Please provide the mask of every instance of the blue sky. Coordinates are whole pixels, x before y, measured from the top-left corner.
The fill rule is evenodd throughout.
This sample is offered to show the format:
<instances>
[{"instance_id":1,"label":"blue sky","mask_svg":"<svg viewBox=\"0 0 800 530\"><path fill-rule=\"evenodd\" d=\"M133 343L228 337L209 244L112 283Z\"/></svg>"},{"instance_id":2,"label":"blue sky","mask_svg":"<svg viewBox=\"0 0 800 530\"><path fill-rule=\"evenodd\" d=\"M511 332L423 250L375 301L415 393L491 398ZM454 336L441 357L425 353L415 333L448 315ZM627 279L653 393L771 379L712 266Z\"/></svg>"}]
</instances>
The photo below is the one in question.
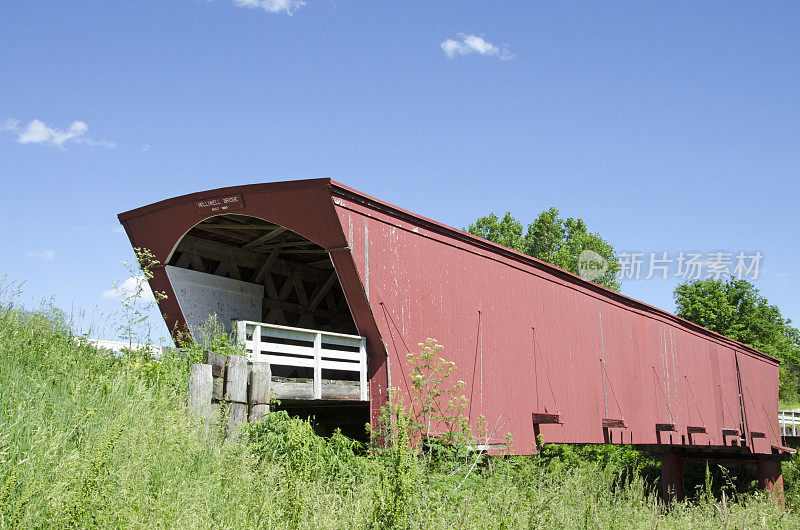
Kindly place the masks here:
<instances>
[{"instance_id":1,"label":"blue sky","mask_svg":"<svg viewBox=\"0 0 800 530\"><path fill-rule=\"evenodd\" d=\"M23 301L51 298L68 312L82 307L92 320L114 312L120 303L102 293L127 276L119 261L130 258L131 249L116 220L116 213L173 196L227 185L319 177L329 177L420 214L460 228L491 211L510 211L526 223L547 207L557 206L563 215L581 217L622 252L761 252L764 257L757 287L795 323L800 322L799 247L796 241L800 162L800 4L793 2L454 2L374 2L270 0L28 1L0 5L0 179L4 188L0 216L0 274L25 282ZM623 293L672 311L672 291L679 279L623 280Z\"/></svg>"}]
</instances>

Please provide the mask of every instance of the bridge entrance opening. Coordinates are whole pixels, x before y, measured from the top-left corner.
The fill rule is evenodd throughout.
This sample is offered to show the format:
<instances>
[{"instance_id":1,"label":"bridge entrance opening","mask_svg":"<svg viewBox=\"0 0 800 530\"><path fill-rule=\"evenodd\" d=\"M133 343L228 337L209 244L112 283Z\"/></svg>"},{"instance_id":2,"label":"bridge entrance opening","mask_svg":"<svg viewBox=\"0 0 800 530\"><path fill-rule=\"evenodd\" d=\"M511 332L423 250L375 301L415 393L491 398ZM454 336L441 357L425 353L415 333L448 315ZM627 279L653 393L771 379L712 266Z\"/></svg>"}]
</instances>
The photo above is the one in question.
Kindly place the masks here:
<instances>
[{"instance_id":1,"label":"bridge entrance opening","mask_svg":"<svg viewBox=\"0 0 800 530\"><path fill-rule=\"evenodd\" d=\"M368 419L368 399L365 340L359 336L329 253L316 243L284 227L256 217L232 214L209 218L191 228L178 243L167 262L166 271L190 332L194 335L211 315L215 315L219 324L243 343L251 360L269 363L271 371L271 392L288 412L313 417L324 433L339 427L351 434L359 433Z\"/></svg>"},{"instance_id":2,"label":"bridge entrance opening","mask_svg":"<svg viewBox=\"0 0 800 530\"><path fill-rule=\"evenodd\" d=\"M346 334L356 334L356 328L329 254L321 246L279 225L252 216L229 214L208 218L188 231L176 246L167 262L167 273L188 326L192 332L214 312L227 332L232 332L232 321L244 320Z\"/></svg>"}]
</instances>

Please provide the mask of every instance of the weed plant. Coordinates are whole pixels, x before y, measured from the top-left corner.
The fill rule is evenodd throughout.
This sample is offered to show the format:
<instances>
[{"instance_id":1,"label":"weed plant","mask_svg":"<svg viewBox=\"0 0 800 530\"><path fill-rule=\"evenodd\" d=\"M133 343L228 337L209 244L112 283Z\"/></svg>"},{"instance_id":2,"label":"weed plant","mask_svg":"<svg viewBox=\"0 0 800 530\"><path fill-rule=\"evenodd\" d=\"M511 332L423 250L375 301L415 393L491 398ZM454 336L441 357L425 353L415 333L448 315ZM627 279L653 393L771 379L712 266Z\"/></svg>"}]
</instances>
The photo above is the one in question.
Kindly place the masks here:
<instances>
[{"instance_id":1,"label":"weed plant","mask_svg":"<svg viewBox=\"0 0 800 530\"><path fill-rule=\"evenodd\" d=\"M796 466L786 467L787 511L781 511L760 492L718 496L701 490L686 501L665 507L658 499L658 482L640 471L647 465L623 457L602 461L552 448L539 457L503 456L475 463L474 453L440 451L436 465L423 450L413 410L401 406L387 412L391 427L383 428L382 450L362 446L338 434L325 439L314 434L312 423L277 412L248 427L238 443L224 442L190 420L186 411L185 380L193 355L178 350L162 357L147 357L148 368L133 357L100 351L73 332L61 311L47 304L32 310L17 306L8 285L0 303L0 528L609 528L798 528ZM470 445L469 437L448 439L443 446ZM443 433L432 419L429 438Z\"/></svg>"}]
</instances>

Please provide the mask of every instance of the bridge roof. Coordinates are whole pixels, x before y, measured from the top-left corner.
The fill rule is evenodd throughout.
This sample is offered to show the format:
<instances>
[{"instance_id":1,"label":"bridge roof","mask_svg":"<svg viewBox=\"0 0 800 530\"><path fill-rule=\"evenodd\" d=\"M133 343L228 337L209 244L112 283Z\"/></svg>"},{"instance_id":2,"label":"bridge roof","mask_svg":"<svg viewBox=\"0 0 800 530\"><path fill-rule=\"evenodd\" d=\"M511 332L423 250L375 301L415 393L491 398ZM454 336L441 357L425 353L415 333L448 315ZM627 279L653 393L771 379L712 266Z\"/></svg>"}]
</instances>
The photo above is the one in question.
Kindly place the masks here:
<instances>
[{"instance_id":1,"label":"bridge roof","mask_svg":"<svg viewBox=\"0 0 800 530\"><path fill-rule=\"evenodd\" d=\"M320 178L244 185L227 187L192 193L167 199L121 213L117 216L123 225L133 219L190 202L199 202L220 196L306 189L327 190L333 198L342 198L420 227L449 239L511 260L551 278L562 284L575 287L598 298L635 310L644 316L650 316L668 320L685 329L772 363L779 364L779 360L745 344L715 332L661 309L584 279L577 275L548 263L396 206L328 178Z\"/></svg>"}]
</instances>

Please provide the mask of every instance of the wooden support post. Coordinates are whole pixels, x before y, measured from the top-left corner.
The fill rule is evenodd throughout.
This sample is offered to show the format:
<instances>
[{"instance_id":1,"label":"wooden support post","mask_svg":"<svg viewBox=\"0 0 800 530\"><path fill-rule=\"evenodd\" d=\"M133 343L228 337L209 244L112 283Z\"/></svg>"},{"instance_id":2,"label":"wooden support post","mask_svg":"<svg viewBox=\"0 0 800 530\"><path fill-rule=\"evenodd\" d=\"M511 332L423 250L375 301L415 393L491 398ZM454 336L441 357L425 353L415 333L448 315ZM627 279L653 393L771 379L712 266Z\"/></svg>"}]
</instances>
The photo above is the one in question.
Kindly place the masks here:
<instances>
[{"instance_id":1,"label":"wooden support post","mask_svg":"<svg viewBox=\"0 0 800 530\"><path fill-rule=\"evenodd\" d=\"M240 425L247 421L247 389L249 377L249 368L247 358L243 356L235 355L227 356L227 362L225 384L225 400L228 401L228 418L226 434L227 438L234 441L238 440Z\"/></svg>"},{"instance_id":2,"label":"wooden support post","mask_svg":"<svg viewBox=\"0 0 800 530\"><path fill-rule=\"evenodd\" d=\"M212 366L213 385L212 398L218 401L223 399L224 395L224 384L225 368L227 361L226 357L213 352L205 351L203 355L203 362Z\"/></svg>"},{"instance_id":3,"label":"wooden support post","mask_svg":"<svg viewBox=\"0 0 800 530\"><path fill-rule=\"evenodd\" d=\"M204 351L203 356L203 363L208 364L212 366L212 377L223 377L227 360L227 358L223 355L208 351Z\"/></svg>"},{"instance_id":4,"label":"wooden support post","mask_svg":"<svg viewBox=\"0 0 800 530\"><path fill-rule=\"evenodd\" d=\"M359 345L359 353L361 357L360 364L359 378L360 388L360 398L363 402L368 400L368 385L367 368L366 345L366 338L361 338Z\"/></svg>"},{"instance_id":5,"label":"wooden support post","mask_svg":"<svg viewBox=\"0 0 800 530\"><path fill-rule=\"evenodd\" d=\"M236 321L236 342L244 346L246 343L246 321Z\"/></svg>"},{"instance_id":6,"label":"wooden support post","mask_svg":"<svg viewBox=\"0 0 800 530\"><path fill-rule=\"evenodd\" d=\"M246 404L247 402L247 388L249 367L246 356L232 355L227 358L227 367L225 391L225 398L228 402Z\"/></svg>"},{"instance_id":7,"label":"wooden support post","mask_svg":"<svg viewBox=\"0 0 800 530\"><path fill-rule=\"evenodd\" d=\"M254 328L252 340L253 347L252 350L252 359L258 360L261 354L262 327L260 325L256 325Z\"/></svg>"},{"instance_id":8,"label":"wooden support post","mask_svg":"<svg viewBox=\"0 0 800 530\"><path fill-rule=\"evenodd\" d=\"M662 474L662 497L665 503L669 503L673 500L680 501L684 500L685 496L683 469L683 459L671 453L667 453L662 456L662 462L661 466Z\"/></svg>"},{"instance_id":9,"label":"wooden support post","mask_svg":"<svg viewBox=\"0 0 800 530\"><path fill-rule=\"evenodd\" d=\"M325 282L318 290L314 296L309 304L309 308L312 312L316 308L323 299L330 289L334 282L337 278L336 272L333 272Z\"/></svg>"},{"instance_id":10,"label":"wooden support post","mask_svg":"<svg viewBox=\"0 0 800 530\"><path fill-rule=\"evenodd\" d=\"M190 371L188 386L188 401L189 411L192 416L197 419L206 420L210 419L211 415L212 383L212 366L205 364L192 364Z\"/></svg>"},{"instance_id":11,"label":"wooden support post","mask_svg":"<svg viewBox=\"0 0 800 530\"><path fill-rule=\"evenodd\" d=\"M212 396L213 400L219 401L223 400L224 396L224 377L213 377L213 381Z\"/></svg>"},{"instance_id":12,"label":"wooden support post","mask_svg":"<svg viewBox=\"0 0 800 530\"><path fill-rule=\"evenodd\" d=\"M758 473L758 480L759 488L765 490L779 507L784 508L785 503L781 465L780 461L769 459L759 459L757 463Z\"/></svg>"},{"instance_id":13,"label":"wooden support post","mask_svg":"<svg viewBox=\"0 0 800 530\"><path fill-rule=\"evenodd\" d=\"M240 426L247 421L247 405L243 403L228 403L228 421L226 434L226 438L233 441L238 441L240 430Z\"/></svg>"},{"instance_id":14,"label":"wooden support post","mask_svg":"<svg viewBox=\"0 0 800 530\"><path fill-rule=\"evenodd\" d=\"M209 421L212 431L214 435L221 438L224 433L222 428L221 421L221 408L222 406L220 402L212 402L211 407L211 413Z\"/></svg>"},{"instance_id":15,"label":"wooden support post","mask_svg":"<svg viewBox=\"0 0 800 530\"><path fill-rule=\"evenodd\" d=\"M271 371L269 363L263 362L254 362L251 367L250 378L249 399L250 407L249 422L256 422L263 418L269 411L270 392L271 382Z\"/></svg>"},{"instance_id":16,"label":"wooden support post","mask_svg":"<svg viewBox=\"0 0 800 530\"><path fill-rule=\"evenodd\" d=\"M270 404L256 404L250 406L249 421L251 423L255 423L259 421L269 414Z\"/></svg>"},{"instance_id":17,"label":"wooden support post","mask_svg":"<svg viewBox=\"0 0 800 530\"><path fill-rule=\"evenodd\" d=\"M313 385L313 391L314 399L321 399L321 333L316 333L314 340L314 362Z\"/></svg>"}]
</instances>

